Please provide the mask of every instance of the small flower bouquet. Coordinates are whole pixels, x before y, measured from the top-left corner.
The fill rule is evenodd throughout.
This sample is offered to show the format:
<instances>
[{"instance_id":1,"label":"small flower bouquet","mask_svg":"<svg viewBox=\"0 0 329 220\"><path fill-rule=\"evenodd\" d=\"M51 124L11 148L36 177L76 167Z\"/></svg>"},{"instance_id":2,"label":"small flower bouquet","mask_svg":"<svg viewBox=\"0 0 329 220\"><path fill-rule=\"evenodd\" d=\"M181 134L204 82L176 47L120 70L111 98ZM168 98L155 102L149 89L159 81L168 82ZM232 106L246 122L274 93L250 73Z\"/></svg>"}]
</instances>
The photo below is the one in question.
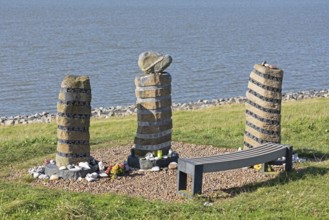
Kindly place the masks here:
<instances>
[{"instance_id":1,"label":"small flower bouquet","mask_svg":"<svg viewBox=\"0 0 329 220\"><path fill-rule=\"evenodd\" d=\"M122 176L126 174L126 170L129 170L125 167L127 166L123 163L118 163L112 166L109 166L105 171L105 173L112 176L112 178L116 178L118 176Z\"/></svg>"}]
</instances>

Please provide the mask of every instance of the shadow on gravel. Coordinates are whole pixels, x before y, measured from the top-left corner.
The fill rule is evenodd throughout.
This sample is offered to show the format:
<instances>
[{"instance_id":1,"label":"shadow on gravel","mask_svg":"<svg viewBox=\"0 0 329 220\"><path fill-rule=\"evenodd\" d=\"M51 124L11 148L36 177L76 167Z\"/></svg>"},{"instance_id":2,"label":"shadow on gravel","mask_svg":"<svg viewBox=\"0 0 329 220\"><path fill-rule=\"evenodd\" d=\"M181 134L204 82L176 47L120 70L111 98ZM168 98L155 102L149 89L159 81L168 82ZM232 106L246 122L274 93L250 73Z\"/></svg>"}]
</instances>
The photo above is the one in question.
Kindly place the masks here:
<instances>
[{"instance_id":1,"label":"shadow on gravel","mask_svg":"<svg viewBox=\"0 0 329 220\"><path fill-rule=\"evenodd\" d=\"M233 197L246 192L253 192L262 187L269 187L287 184L288 183L292 181L297 181L302 179L306 176L322 176L328 173L329 172L329 168L326 168L310 166L305 168L294 170L288 173L289 172L283 172L279 174L276 178L263 182L251 184L243 185L245 186L231 188L227 189L222 189L221 191L225 193L227 198L228 197Z\"/></svg>"},{"instance_id":2,"label":"shadow on gravel","mask_svg":"<svg viewBox=\"0 0 329 220\"><path fill-rule=\"evenodd\" d=\"M143 176L146 174L134 173L133 174L129 174L129 177L134 177Z\"/></svg>"}]
</instances>

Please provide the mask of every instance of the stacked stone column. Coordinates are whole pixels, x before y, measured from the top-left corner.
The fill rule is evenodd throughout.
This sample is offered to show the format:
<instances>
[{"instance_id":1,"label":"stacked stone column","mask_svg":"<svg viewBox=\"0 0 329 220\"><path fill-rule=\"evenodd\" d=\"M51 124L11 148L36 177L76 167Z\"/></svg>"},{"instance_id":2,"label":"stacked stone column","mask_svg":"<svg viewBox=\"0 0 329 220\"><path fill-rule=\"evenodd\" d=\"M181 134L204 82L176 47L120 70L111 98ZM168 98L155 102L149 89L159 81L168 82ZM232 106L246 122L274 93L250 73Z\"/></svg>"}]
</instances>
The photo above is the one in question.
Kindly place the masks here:
<instances>
[{"instance_id":1,"label":"stacked stone column","mask_svg":"<svg viewBox=\"0 0 329 220\"><path fill-rule=\"evenodd\" d=\"M281 143L281 111L282 89L283 70L267 64L255 64L250 76L247 93L246 92L247 100L245 105L246 109L246 126L244 138L244 149L246 149L260 146L263 143L268 142Z\"/></svg>"},{"instance_id":2,"label":"stacked stone column","mask_svg":"<svg viewBox=\"0 0 329 220\"><path fill-rule=\"evenodd\" d=\"M143 73L135 77L136 90L135 90L137 109L138 125L133 147L131 150L131 155L128 156L128 165L134 167L144 169L163 167L167 166L171 162L177 162L179 155L171 150L172 124L172 111L171 106L172 102L171 97L171 75L167 72L163 71L173 62L171 56L148 51L139 55L138 64Z\"/></svg>"},{"instance_id":3,"label":"stacked stone column","mask_svg":"<svg viewBox=\"0 0 329 220\"><path fill-rule=\"evenodd\" d=\"M161 150L163 154L167 154L169 149L171 148L172 119L171 118L172 114L171 105L171 77L169 73L155 73L151 74L144 74L137 76L135 80L137 104L138 126L134 143L135 145L135 155L140 157L145 155L146 153L151 152L155 155L158 150Z\"/></svg>"},{"instance_id":4,"label":"stacked stone column","mask_svg":"<svg viewBox=\"0 0 329 220\"><path fill-rule=\"evenodd\" d=\"M90 137L89 132L91 109L90 103L91 101L91 90L89 77L85 76L75 76L69 75L64 78L61 85L57 107L58 114L57 115L57 122L58 126L57 131L58 142L57 146L56 163L58 167L70 164L77 164L80 162L90 162L90 145L89 141Z\"/></svg>"}]
</instances>

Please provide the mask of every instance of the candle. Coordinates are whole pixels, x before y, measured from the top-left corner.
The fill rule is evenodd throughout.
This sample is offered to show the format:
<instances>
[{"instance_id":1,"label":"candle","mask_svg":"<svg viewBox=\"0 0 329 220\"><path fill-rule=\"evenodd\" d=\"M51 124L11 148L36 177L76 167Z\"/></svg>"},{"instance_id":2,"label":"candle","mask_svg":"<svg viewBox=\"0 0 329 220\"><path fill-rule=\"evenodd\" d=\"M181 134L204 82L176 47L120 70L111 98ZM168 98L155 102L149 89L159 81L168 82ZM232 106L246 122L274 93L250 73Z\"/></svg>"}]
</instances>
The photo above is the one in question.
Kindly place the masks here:
<instances>
[{"instance_id":1,"label":"candle","mask_svg":"<svg viewBox=\"0 0 329 220\"><path fill-rule=\"evenodd\" d=\"M157 152L157 156L159 159L163 159L162 158L163 155L162 150L158 150Z\"/></svg>"}]
</instances>

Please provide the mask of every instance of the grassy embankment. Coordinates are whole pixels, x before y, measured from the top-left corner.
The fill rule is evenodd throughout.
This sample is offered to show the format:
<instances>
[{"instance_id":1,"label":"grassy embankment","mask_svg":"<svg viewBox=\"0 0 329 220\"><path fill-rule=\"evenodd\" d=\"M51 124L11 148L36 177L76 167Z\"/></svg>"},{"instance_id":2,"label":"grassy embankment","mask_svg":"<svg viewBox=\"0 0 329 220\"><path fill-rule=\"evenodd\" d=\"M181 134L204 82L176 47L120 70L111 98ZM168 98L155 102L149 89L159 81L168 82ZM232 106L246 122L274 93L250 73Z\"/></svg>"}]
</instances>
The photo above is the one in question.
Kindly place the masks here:
<instances>
[{"instance_id":1,"label":"grassy embankment","mask_svg":"<svg viewBox=\"0 0 329 220\"><path fill-rule=\"evenodd\" d=\"M288 143L294 146L294 150L302 157L316 158L318 162L309 162L298 165L298 172L294 171L288 175L284 173L273 180L267 182L243 186L236 195L228 199L217 199L212 207L204 207L202 199L188 200L183 203L171 203L148 201L141 198L135 198L120 196L114 194L94 195L86 193L78 193L50 190L41 187L32 188L26 179L9 181L4 178L9 175L8 166L26 170L30 167L41 164L44 158L53 158L56 147L56 124L38 124L7 127L0 127L0 219L92 219L191 219L236 219L240 218L247 219L269 218L308 219L318 218L329 219L329 205L328 201L329 189L329 99L315 99L284 103L282 114L282 143ZM223 106L194 111L175 111L173 116L174 124L173 140L177 141L200 144L210 144L217 147L237 148L242 146L244 126L244 110L243 105L227 105ZM128 144L132 142L136 126L136 116L121 118L115 118L103 120L93 120L91 127L92 149Z\"/></svg>"}]
</instances>

